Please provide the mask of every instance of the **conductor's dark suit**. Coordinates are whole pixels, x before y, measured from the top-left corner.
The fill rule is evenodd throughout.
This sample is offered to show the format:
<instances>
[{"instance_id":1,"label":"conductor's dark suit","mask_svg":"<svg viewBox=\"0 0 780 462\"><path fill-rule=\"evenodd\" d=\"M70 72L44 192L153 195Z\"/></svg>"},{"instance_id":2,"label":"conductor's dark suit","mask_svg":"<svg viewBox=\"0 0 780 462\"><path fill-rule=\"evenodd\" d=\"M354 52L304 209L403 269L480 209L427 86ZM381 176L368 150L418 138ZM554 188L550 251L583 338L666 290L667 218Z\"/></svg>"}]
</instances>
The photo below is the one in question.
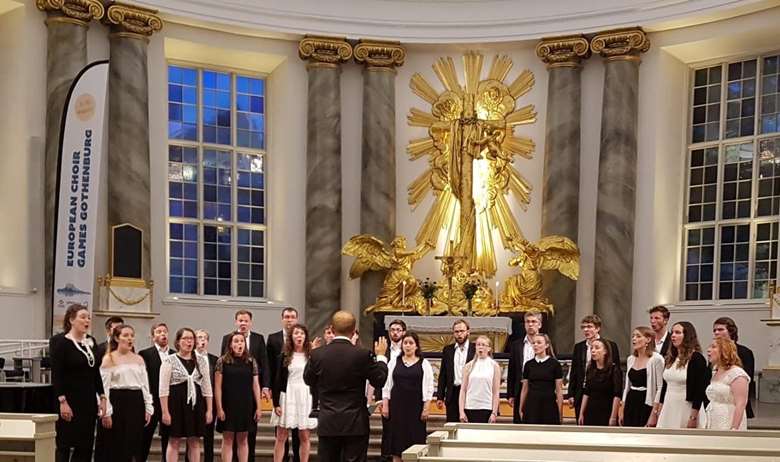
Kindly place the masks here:
<instances>
[{"instance_id":1,"label":"conductor's dark suit","mask_svg":"<svg viewBox=\"0 0 780 462\"><path fill-rule=\"evenodd\" d=\"M250 332L249 339L249 355L254 358L258 366L260 374L259 380L261 388L266 388L270 389L271 381L271 376L265 342L263 335L254 332ZM254 426L247 434L249 454L248 460L253 462L255 455L255 450L257 430L257 426ZM223 355L228 351L230 339L232 338L233 333L228 333L223 337L220 350ZM252 413L254 416L255 410L255 403L253 398L252 403L253 408ZM237 460L237 452L234 452L234 460ZM234 449L236 448L234 441Z\"/></svg>"},{"instance_id":2,"label":"conductor's dark suit","mask_svg":"<svg viewBox=\"0 0 780 462\"><path fill-rule=\"evenodd\" d=\"M268 355L272 389L276 386L279 367L284 351L284 336L281 330L280 331L270 334L268 338L267 351ZM300 445L298 428L290 429L293 449L293 462L300 462L299 449ZM286 462L289 460L289 443L286 440L283 461ZM276 395L284 390L273 390Z\"/></svg>"},{"instance_id":3,"label":"conductor's dark suit","mask_svg":"<svg viewBox=\"0 0 780 462\"><path fill-rule=\"evenodd\" d=\"M159 384L161 361L159 353L155 345L152 346L139 352L139 354L144 360L149 382L150 392L153 398L153 402L154 412L148 425L144 427L144 435L142 452L143 460L147 460L156 427L159 422L162 456L162 461L165 462L168 439L168 427L162 424L161 419L162 414L159 396ZM169 348L167 352L169 355L176 353Z\"/></svg>"},{"instance_id":4,"label":"conductor's dark suit","mask_svg":"<svg viewBox=\"0 0 780 462\"><path fill-rule=\"evenodd\" d=\"M748 375L750 379L749 385L748 398L746 409L746 414L747 418L754 418L754 413L750 400L755 398L755 385L754 381L755 369L755 361L753 352L747 347L740 344L736 344L738 357L739 357L743 365L742 367Z\"/></svg>"},{"instance_id":5,"label":"conductor's dark suit","mask_svg":"<svg viewBox=\"0 0 780 462\"><path fill-rule=\"evenodd\" d=\"M319 393L319 414L318 427L320 460L324 462L357 462L366 461L370 428L366 396L366 379L376 389L384 386L388 373L387 365L382 361L377 361L369 351L363 348L354 346L346 338L338 337L329 344L313 350L304 372L304 382Z\"/></svg>"},{"instance_id":6,"label":"conductor's dark suit","mask_svg":"<svg viewBox=\"0 0 780 462\"><path fill-rule=\"evenodd\" d=\"M587 344L584 340L575 344L569 376L568 388L565 399L574 398L575 415L579 418L579 411L582 400L585 377L587 365ZM611 358L614 365L621 372L620 357L618 347L616 342L608 341L611 346Z\"/></svg>"},{"instance_id":7,"label":"conductor's dark suit","mask_svg":"<svg viewBox=\"0 0 780 462\"><path fill-rule=\"evenodd\" d=\"M455 373L455 365L454 361L456 345L454 343L444 347L442 351L442 357L438 381L437 395L437 399L445 401L447 422L459 422L459 405L460 385L454 385ZM472 360L475 354L475 343L470 340L466 358L466 363Z\"/></svg>"}]
</instances>

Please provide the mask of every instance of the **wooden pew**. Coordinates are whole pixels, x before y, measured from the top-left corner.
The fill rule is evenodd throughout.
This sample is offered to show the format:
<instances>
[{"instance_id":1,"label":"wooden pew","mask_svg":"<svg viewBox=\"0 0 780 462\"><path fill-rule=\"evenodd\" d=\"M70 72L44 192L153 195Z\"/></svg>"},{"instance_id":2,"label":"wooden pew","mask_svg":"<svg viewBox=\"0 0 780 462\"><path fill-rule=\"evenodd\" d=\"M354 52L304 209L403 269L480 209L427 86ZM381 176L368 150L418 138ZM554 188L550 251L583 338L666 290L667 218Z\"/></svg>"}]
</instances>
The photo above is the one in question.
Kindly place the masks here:
<instances>
[{"instance_id":1,"label":"wooden pew","mask_svg":"<svg viewBox=\"0 0 780 462\"><path fill-rule=\"evenodd\" d=\"M510 461L547 461L592 462L608 461L627 462L677 461L682 462L780 462L780 432L762 431L738 432L719 432L704 430L673 430L634 428L581 427L567 426L533 426L462 424L447 424L444 431L435 432L428 436L427 445L417 445L404 452L402 460L463 462L481 460Z\"/></svg>"},{"instance_id":2,"label":"wooden pew","mask_svg":"<svg viewBox=\"0 0 780 462\"><path fill-rule=\"evenodd\" d=\"M55 423L57 419L57 415L17 414L0 413L0 462L53 462L55 458Z\"/></svg>"}]
</instances>

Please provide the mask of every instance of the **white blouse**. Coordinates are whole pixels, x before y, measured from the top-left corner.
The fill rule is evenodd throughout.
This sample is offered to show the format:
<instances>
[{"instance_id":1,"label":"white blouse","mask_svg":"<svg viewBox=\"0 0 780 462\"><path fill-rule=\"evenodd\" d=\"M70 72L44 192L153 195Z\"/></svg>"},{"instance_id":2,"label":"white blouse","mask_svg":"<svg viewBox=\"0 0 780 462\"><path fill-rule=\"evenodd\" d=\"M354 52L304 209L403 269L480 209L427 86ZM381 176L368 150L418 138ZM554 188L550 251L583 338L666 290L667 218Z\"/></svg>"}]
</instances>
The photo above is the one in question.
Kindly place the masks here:
<instances>
[{"instance_id":1,"label":"white blouse","mask_svg":"<svg viewBox=\"0 0 780 462\"><path fill-rule=\"evenodd\" d=\"M645 404L651 406L659 402L663 384L663 374L665 366L665 360L659 353L653 353L646 364L647 382ZM625 402L629 390L631 386L628 374L637 358L632 354L627 357L627 368L624 383L625 383L622 400ZM636 389L642 391L640 387Z\"/></svg>"},{"instance_id":2,"label":"white blouse","mask_svg":"<svg viewBox=\"0 0 780 462\"><path fill-rule=\"evenodd\" d=\"M207 359L203 356L192 353L195 359L198 367L194 368L191 374L189 373L177 354L171 354L162 362L160 370L159 393L160 398L169 396L170 387L187 381L187 402L194 408L196 404L197 395L195 385L200 385L202 396L211 398L213 394L209 378L209 368Z\"/></svg>"},{"instance_id":3,"label":"white blouse","mask_svg":"<svg viewBox=\"0 0 780 462\"><path fill-rule=\"evenodd\" d=\"M468 388L466 392L464 409L476 410L493 409L493 387L496 363L493 359L489 358L474 359L468 377Z\"/></svg>"},{"instance_id":4,"label":"white blouse","mask_svg":"<svg viewBox=\"0 0 780 462\"><path fill-rule=\"evenodd\" d=\"M425 402L432 400L434 392L434 376L432 367L430 363L427 359L420 359L422 362L423 375L422 384L422 401ZM396 364L403 364L402 356L394 356L388 365L388 376L382 391L382 398L389 400L393 386L393 372Z\"/></svg>"},{"instance_id":5,"label":"white blouse","mask_svg":"<svg viewBox=\"0 0 780 462\"><path fill-rule=\"evenodd\" d=\"M151 416L154 412L152 401L152 397L149 390L149 383L146 369L144 364L134 363L124 363L106 367L101 366L100 371L101 376L107 401L107 410L106 415L110 416L114 413L110 400L111 389L134 390L140 390L142 391L145 408L145 412Z\"/></svg>"}]
</instances>

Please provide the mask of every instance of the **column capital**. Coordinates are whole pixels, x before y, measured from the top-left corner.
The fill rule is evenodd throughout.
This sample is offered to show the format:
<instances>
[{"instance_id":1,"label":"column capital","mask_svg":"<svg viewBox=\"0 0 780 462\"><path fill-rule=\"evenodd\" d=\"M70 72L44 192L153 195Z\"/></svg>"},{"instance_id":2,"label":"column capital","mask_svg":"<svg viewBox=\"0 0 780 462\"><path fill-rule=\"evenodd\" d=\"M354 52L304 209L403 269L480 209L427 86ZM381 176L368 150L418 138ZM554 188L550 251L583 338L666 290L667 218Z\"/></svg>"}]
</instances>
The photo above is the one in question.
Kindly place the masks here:
<instances>
[{"instance_id":1,"label":"column capital","mask_svg":"<svg viewBox=\"0 0 780 462\"><path fill-rule=\"evenodd\" d=\"M104 22L112 27L112 35L134 38L146 39L154 33L162 29L163 23L162 19L157 14L157 10L150 9L126 3L117 2L113 2L108 8L105 15Z\"/></svg>"},{"instance_id":2,"label":"column capital","mask_svg":"<svg viewBox=\"0 0 780 462\"><path fill-rule=\"evenodd\" d=\"M392 70L403 65L406 56L406 52L405 48L401 46L399 42L367 41L361 40L354 48L354 58L355 62L365 64L367 69L373 69Z\"/></svg>"},{"instance_id":3,"label":"column capital","mask_svg":"<svg viewBox=\"0 0 780 462\"><path fill-rule=\"evenodd\" d=\"M309 61L309 66L337 67L340 63L348 61L353 56L353 50L351 45L343 38L334 38L310 36L306 36L299 42L298 51L300 59Z\"/></svg>"},{"instance_id":4,"label":"column capital","mask_svg":"<svg viewBox=\"0 0 780 462\"><path fill-rule=\"evenodd\" d=\"M105 15L105 8L103 4L100 0L36 0L36 7L40 10L49 13L50 17L46 21L57 21L73 23L79 25L86 26L92 19L99 20Z\"/></svg>"},{"instance_id":5,"label":"column capital","mask_svg":"<svg viewBox=\"0 0 780 462\"><path fill-rule=\"evenodd\" d=\"M581 60L590 57L590 51L589 44L586 38L581 35L566 36L543 38L536 48L536 53L539 58L551 68L558 67L576 67L580 65Z\"/></svg>"},{"instance_id":6,"label":"column capital","mask_svg":"<svg viewBox=\"0 0 780 462\"><path fill-rule=\"evenodd\" d=\"M639 54L648 51L650 47L650 42L645 32L639 27L619 29L597 33L591 40L590 48L594 53L598 53L609 61L616 60L621 60L640 61Z\"/></svg>"}]
</instances>

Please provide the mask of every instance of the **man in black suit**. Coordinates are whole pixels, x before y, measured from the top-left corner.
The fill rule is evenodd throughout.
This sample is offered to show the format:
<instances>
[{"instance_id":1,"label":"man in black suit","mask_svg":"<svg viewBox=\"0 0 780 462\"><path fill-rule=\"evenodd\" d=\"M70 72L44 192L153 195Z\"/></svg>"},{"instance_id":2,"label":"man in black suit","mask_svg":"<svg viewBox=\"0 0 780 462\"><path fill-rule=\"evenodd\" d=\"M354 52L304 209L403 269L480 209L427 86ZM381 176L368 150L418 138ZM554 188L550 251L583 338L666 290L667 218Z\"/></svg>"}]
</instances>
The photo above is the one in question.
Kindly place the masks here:
<instances>
[{"instance_id":1,"label":"man in black suit","mask_svg":"<svg viewBox=\"0 0 780 462\"><path fill-rule=\"evenodd\" d=\"M118 326L124 324L124 320L118 316L111 316L105 321L106 336L106 340L95 347L95 360L98 365L102 364L102 360L107 351L113 329ZM106 441L106 431L101 422L101 418L97 418L94 454L94 462L109 462L105 447Z\"/></svg>"},{"instance_id":2,"label":"man in black suit","mask_svg":"<svg viewBox=\"0 0 780 462\"><path fill-rule=\"evenodd\" d=\"M304 371L304 382L317 392L319 399L319 415L318 426L319 444L318 455L322 462L366 462L370 428L366 394L366 380L376 389L384 386L388 373L385 354L387 350L387 341L381 336L375 345L376 358L366 349L353 345L350 340L355 332L356 321L353 315L345 311L336 311L330 320L336 337L330 344L314 349Z\"/></svg>"},{"instance_id":3,"label":"man in black suit","mask_svg":"<svg viewBox=\"0 0 780 462\"><path fill-rule=\"evenodd\" d=\"M747 418L754 418L754 412L752 408L751 400L755 398L755 385L754 381L755 367L755 361L753 352L747 347L738 343L738 329L733 319L729 317L722 317L715 320L713 324L713 334L715 338L723 338L732 340L736 344L738 357L742 363L742 368L748 375L750 379L746 409L746 414Z\"/></svg>"},{"instance_id":4,"label":"man in black suit","mask_svg":"<svg viewBox=\"0 0 780 462\"><path fill-rule=\"evenodd\" d=\"M525 363L534 358L533 345L533 337L540 333L543 317L541 313L537 312L526 312L524 315L524 326L526 334L524 338L514 341L511 347L507 375L507 392L509 396L508 400L513 409L513 423L521 423L519 408L520 402L520 394L522 390L522 380Z\"/></svg>"},{"instance_id":5,"label":"man in black suit","mask_svg":"<svg viewBox=\"0 0 780 462\"><path fill-rule=\"evenodd\" d=\"M270 399L270 392L271 378L265 342L263 335L251 331L252 325L252 313L247 310L238 310L234 316L235 321L236 331L244 335L247 342L247 350L257 363L260 373L260 382L262 389L262 394L263 398ZM257 430L257 426L254 426L248 433L249 461L253 461L255 456L255 450ZM228 333L223 337L220 351L223 355L228 351L230 339L233 333ZM234 461L237 461L237 452L234 441ZM255 412L253 399L253 405L252 414L254 415Z\"/></svg>"},{"instance_id":6,"label":"man in black suit","mask_svg":"<svg viewBox=\"0 0 780 462\"><path fill-rule=\"evenodd\" d=\"M175 352L168 348L168 326L164 323L158 323L153 325L151 331L153 342L152 346L139 352L139 354L144 360L149 381L150 391L153 398L153 402L154 412L149 423L144 429L143 451L142 455L144 461L148 460L148 456L156 427L160 422L160 428L159 432L161 440L162 462L166 462L166 454L168 439L168 427L162 424L160 420L162 414L161 410L159 394L159 376L162 360Z\"/></svg>"},{"instance_id":7,"label":"man in black suit","mask_svg":"<svg viewBox=\"0 0 780 462\"><path fill-rule=\"evenodd\" d=\"M402 338L405 336L407 329L406 323L400 319L393 319L388 326L388 363L402 354ZM382 407L383 400L381 389L375 389L375 399L379 404L379 410L382 415L382 432L381 447L380 451L381 455L381 460L392 460L392 450L391 445L392 441L390 419L389 417L385 417Z\"/></svg>"},{"instance_id":8,"label":"man in black suit","mask_svg":"<svg viewBox=\"0 0 780 462\"><path fill-rule=\"evenodd\" d=\"M670 317L670 312L664 305L657 305L649 310L650 320L650 325L655 334L655 351L663 356L665 356L669 348L671 340L668 330L668 325Z\"/></svg>"},{"instance_id":9,"label":"man in black suit","mask_svg":"<svg viewBox=\"0 0 780 462\"><path fill-rule=\"evenodd\" d=\"M290 331L293 326L298 323L298 313L296 309L291 307L287 307L282 310L281 317L282 329L269 335L267 347L272 388L275 388L278 368L281 363L285 345ZM290 429L293 448L293 462L300 462L299 451L300 446L298 429ZM289 460L289 442L286 440L283 461L286 462Z\"/></svg>"},{"instance_id":10,"label":"man in black suit","mask_svg":"<svg viewBox=\"0 0 780 462\"><path fill-rule=\"evenodd\" d=\"M579 412L582 398L586 372L587 367L591 360L591 356L590 347L593 340L600 338L600 333L602 322L599 316L594 314L586 316L581 321L581 330L585 339L575 345L571 364L569 372L568 389L565 397L568 401L570 405L574 406L576 416L579 420ZM612 360L613 364L620 372L620 357L618 347L615 342L607 341L611 346Z\"/></svg>"},{"instance_id":11,"label":"man in black suit","mask_svg":"<svg viewBox=\"0 0 780 462\"><path fill-rule=\"evenodd\" d=\"M437 406L440 410L446 406L446 422L459 422L459 398L462 379L463 366L475 356L475 345L469 341L470 327L466 320L460 319L454 322L452 327L455 343L445 346L442 351L442 359L438 378L437 397Z\"/></svg>"},{"instance_id":12,"label":"man in black suit","mask_svg":"<svg viewBox=\"0 0 780 462\"><path fill-rule=\"evenodd\" d=\"M209 334L206 330L200 329L195 331L196 337L196 354L207 358L209 369L210 382L213 391L214 387L214 380L216 364L218 357L208 352L208 346L210 338ZM213 462L214 458L214 434L216 419L215 417L210 424L206 425L203 440L203 446L204 462ZM216 409L215 404L212 402L212 409ZM185 452L185 462L189 460ZM210 399L214 400L214 396Z\"/></svg>"}]
</instances>

